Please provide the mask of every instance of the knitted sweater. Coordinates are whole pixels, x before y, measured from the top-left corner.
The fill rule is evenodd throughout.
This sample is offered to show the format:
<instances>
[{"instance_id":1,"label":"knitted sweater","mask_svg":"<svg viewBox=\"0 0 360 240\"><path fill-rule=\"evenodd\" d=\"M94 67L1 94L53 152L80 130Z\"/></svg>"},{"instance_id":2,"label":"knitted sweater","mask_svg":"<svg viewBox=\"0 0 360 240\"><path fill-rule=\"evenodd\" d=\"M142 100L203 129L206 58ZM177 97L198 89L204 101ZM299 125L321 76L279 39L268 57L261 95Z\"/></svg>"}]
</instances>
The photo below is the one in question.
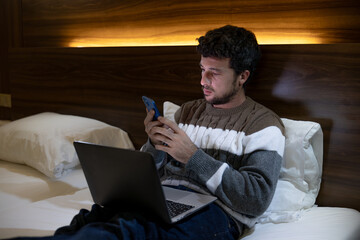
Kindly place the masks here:
<instances>
[{"instance_id":1,"label":"knitted sweater","mask_svg":"<svg viewBox=\"0 0 360 240\"><path fill-rule=\"evenodd\" d=\"M175 114L175 120L180 128L186 132L198 149L185 166L163 152L155 150L149 141L142 149L154 155L155 160L162 173L163 184L178 185L184 185L195 190L217 196L219 200L217 202L223 209L238 221L250 227L254 225L257 219L268 207L273 197L280 170L285 142L284 127L279 117L268 109L247 97L245 102L239 106L231 109L217 109L203 99L193 101L185 103Z\"/></svg>"}]
</instances>

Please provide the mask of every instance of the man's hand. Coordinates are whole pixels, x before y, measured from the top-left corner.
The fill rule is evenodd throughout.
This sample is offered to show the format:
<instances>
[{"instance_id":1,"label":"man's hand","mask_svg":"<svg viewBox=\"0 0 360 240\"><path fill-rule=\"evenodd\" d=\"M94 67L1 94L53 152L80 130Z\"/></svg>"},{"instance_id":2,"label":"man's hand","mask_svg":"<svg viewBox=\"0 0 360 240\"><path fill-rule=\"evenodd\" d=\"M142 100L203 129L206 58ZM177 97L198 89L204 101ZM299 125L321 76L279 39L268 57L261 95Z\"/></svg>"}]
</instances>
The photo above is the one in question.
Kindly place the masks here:
<instances>
[{"instance_id":1,"label":"man's hand","mask_svg":"<svg viewBox=\"0 0 360 240\"><path fill-rule=\"evenodd\" d=\"M162 144L162 142L157 140L155 136L158 133L152 128L157 127L161 127L163 124L156 120L157 121L153 121L153 119L155 112L154 110L150 110L152 111L147 111L147 115L145 119L144 120L145 131L147 134L151 142L154 146L161 144Z\"/></svg>"},{"instance_id":2,"label":"man's hand","mask_svg":"<svg viewBox=\"0 0 360 240\"><path fill-rule=\"evenodd\" d=\"M158 121L163 124L163 127L156 129L158 134L156 135L156 139L162 142L164 144L156 145L155 146L156 149L164 151L171 155L174 159L185 164L188 162L191 157L197 150L196 146L190 139L184 131L177 126L177 124L163 117L158 117Z\"/></svg>"},{"instance_id":3,"label":"man's hand","mask_svg":"<svg viewBox=\"0 0 360 240\"><path fill-rule=\"evenodd\" d=\"M144 123L146 127L145 130L157 150L160 150L166 152L172 156L176 160L185 164L189 161L190 157L197 151L197 148L184 131L177 126L177 124L163 117L159 117L157 121L151 121L154 114L151 110L145 119Z\"/></svg>"}]
</instances>

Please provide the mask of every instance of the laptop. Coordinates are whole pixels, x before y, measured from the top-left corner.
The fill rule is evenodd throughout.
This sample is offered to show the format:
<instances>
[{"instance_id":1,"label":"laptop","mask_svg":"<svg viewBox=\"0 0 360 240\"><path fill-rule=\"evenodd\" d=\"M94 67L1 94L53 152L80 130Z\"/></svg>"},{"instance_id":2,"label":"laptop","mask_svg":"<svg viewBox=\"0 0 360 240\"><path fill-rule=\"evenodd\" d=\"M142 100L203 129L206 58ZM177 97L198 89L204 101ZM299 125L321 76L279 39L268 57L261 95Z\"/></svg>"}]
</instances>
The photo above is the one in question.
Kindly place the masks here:
<instances>
[{"instance_id":1,"label":"laptop","mask_svg":"<svg viewBox=\"0 0 360 240\"><path fill-rule=\"evenodd\" d=\"M162 186L154 160L151 154L144 152L133 150L110 147L90 143L75 141L74 145L94 202L102 206L106 206L110 208L114 208L120 211L132 212L156 220L161 220L167 223L174 223L188 216L216 200L216 197L177 189L168 186ZM175 208L178 213L171 213L169 208Z\"/></svg>"}]
</instances>

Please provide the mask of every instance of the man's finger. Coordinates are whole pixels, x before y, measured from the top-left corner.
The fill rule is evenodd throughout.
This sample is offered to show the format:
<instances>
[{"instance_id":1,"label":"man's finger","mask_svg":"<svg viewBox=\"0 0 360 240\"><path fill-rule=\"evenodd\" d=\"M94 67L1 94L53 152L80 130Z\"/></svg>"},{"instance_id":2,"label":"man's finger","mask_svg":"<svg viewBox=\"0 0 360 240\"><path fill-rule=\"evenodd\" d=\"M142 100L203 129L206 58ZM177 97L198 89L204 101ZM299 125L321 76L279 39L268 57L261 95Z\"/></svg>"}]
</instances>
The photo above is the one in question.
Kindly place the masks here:
<instances>
[{"instance_id":1,"label":"man's finger","mask_svg":"<svg viewBox=\"0 0 360 240\"><path fill-rule=\"evenodd\" d=\"M176 123L170 120L165 118L166 117L158 117L158 121L159 121L163 124L167 126L175 132L178 132L180 129Z\"/></svg>"},{"instance_id":2,"label":"man's finger","mask_svg":"<svg viewBox=\"0 0 360 240\"><path fill-rule=\"evenodd\" d=\"M145 127L151 122L155 113L153 110L152 111L148 112L150 111L147 111L147 114L145 118L144 119L144 123Z\"/></svg>"}]
</instances>

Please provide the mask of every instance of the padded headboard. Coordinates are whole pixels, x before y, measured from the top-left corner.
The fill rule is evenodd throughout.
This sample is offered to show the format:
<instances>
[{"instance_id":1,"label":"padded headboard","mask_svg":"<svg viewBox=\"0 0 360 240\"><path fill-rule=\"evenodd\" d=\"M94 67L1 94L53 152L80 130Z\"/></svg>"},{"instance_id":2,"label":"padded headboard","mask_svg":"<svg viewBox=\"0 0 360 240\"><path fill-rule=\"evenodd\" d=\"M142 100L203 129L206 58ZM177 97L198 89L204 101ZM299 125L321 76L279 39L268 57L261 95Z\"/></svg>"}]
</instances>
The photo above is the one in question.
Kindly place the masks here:
<instances>
[{"instance_id":1,"label":"padded headboard","mask_svg":"<svg viewBox=\"0 0 360 240\"><path fill-rule=\"evenodd\" d=\"M168 100L180 104L189 100L202 97L200 86L199 58L194 47L178 47L78 48L31 48L11 49L9 54L11 65L9 76L11 83L12 106L11 115L13 120L36 113L48 111L91 117L119 127L128 132L136 147L139 148L146 140L143 123L145 109L140 96L145 95L153 98L162 109L162 101ZM262 46L263 57L255 77L248 86L246 94L273 110L281 117L302 120L312 120L320 123L324 133L324 164L322 184L317 204L325 206L342 206L360 209L360 166L359 162L360 150L360 94L360 44L350 44L320 45L268 45Z\"/></svg>"}]
</instances>

